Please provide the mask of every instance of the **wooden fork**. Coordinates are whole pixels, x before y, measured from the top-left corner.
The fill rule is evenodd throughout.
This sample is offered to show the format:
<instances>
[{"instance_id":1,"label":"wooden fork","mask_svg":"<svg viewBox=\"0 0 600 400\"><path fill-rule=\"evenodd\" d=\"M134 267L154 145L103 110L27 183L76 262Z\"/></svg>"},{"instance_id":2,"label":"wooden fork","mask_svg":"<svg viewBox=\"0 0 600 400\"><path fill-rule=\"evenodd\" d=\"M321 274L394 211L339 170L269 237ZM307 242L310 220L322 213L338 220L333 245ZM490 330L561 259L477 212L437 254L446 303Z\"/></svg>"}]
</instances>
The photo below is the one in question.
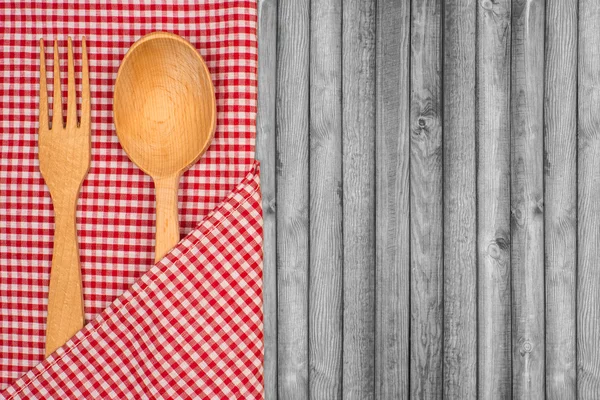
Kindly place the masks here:
<instances>
[{"instance_id":1,"label":"wooden fork","mask_svg":"<svg viewBox=\"0 0 600 400\"><path fill-rule=\"evenodd\" d=\"M82 39L82 99L81 122L77 122L77 108L72 43L70 36L68 42L68 93L66 126L63 117L58 48L57 40L54 44L54 90L52 122L49 126L44 41L40 39L40 96L39 119L39 156L40 170L51 195L55 217L54 244L48 298L48 308L46 334L46 357L53 352L84 326L84 313L81 276L76 223L76 208L80 188L89 168L91 155L90 130L91 111L88 63L85 38Z\"/></svg>"}]
</instances>

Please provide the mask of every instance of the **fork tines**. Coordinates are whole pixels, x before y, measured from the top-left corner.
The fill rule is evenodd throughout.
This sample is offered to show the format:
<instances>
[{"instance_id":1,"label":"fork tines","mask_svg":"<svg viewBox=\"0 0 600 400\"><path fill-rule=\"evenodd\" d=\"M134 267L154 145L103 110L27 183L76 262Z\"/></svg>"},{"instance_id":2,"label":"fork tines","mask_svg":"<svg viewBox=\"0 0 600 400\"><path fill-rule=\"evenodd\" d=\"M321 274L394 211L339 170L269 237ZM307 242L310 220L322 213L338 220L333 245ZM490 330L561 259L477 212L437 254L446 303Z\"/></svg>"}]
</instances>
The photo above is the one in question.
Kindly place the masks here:
<instances>
[{"instance_id":1,"label":"fork tines","mask_svg":"<svg viewBox=\"0 0 600 400\"><path fill-rule=\"evenodd\" d=\"M82 99L81 122L77 122L77 105L75 83L75 77L72 44L72 39L68 36L68 84L67 117L66 125L70 127L81 127L89 130L90 117L90 97L89 72L87 50L85 37L82 38ZM62 95L60 75L60 67L58 47L58 41L54 40L54 85L52 123L49 125L47 86L46 81L46 67L44 41L40 38L40 102L39 117L40 131L45 127L49 130L56 128L66 129L63 117L62 102Z\"/></svg>"}]
</instances>

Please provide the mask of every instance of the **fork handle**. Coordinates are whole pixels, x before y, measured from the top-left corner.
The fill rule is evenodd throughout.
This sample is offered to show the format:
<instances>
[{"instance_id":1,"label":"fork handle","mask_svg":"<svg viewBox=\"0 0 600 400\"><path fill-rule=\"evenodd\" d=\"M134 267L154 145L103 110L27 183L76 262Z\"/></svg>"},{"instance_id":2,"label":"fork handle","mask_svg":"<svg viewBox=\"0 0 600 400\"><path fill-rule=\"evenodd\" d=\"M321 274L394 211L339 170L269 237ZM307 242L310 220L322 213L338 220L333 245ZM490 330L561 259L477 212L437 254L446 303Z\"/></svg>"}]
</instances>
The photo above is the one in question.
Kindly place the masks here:
<instances>
[{"instance_id":1,"label":"fork handle","mask_svg":"<svg viewBox=\"0 0 600 400\"><path fill-rule=\"evenodd\" d=\"M155 257L155 262L157 262L173 248L180 241L180 236L178 218L178 188L180 176L178 174L173 176L157 178L154 179L156 196L156 234Z\"/></svg>"},{"instance_id":2,"label":"fork handle","mask_svg":"<svg viewBox=\"0 0 600 400\"><path fill-rule=\"evenodd\" d=\"M84 312L81 275L76 224L76 209L77 199L74 200L66 201L55 201L53 198L55 215L55 226L53 252L48 298L48 309L46 333L46 356L48 356L67 341L78 331L84 327Z\"/></svg>"}]
</instances>

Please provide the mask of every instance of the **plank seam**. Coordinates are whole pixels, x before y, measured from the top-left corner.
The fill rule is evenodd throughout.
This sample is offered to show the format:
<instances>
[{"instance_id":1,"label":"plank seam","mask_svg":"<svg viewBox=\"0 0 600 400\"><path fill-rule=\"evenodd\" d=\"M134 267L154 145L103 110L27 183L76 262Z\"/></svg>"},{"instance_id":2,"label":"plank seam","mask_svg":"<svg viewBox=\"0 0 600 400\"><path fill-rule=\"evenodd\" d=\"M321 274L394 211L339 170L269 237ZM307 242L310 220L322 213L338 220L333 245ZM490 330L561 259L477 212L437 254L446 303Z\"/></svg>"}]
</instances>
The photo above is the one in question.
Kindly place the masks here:
<instances>
[{"instance_id":1,"label":"plank seam","mask_svg":"<svg viewBox=\"0 0 600 400\"><path fill-rule=\"evenodd\" d=\"M306 291L306 308L307 312L306 325L307 342L306 381L306 391L310 399L311 363L311 353L310 349L311 345L310 314L311 272L311 250L312 246L311 211L312 206L311 199L311 183L310 185L312 159L311 154L312 120L311 109L311 94L312 70L311 66L312 62L312 53L311 49L312 41L312 1L308 0L308 40L307 51L308 56L307 67L308 71L307 110L308 131L307 160L308 158L307 169L307 175L308 179L307 190L307 231L308 235L307 242L307 265L306 280L307 284Z\"/></svg>"},{"instance_id":2,"label":"plank seam","mask_svg":"<svg viewBox=\"0 0 600 400\"><path fill-rule=\"evenodd\" d=\"M579 331L579 281L578 277L579 267L579 181L579 39L580 31L579 26L580 6L581 2L577 0L576 23L576 68L575 113L576 122L575 155L575 177L576 181L575 200L575 221L576 225L575 230L575 263L574 267L575 307L575 324L574 328L575 340L575 398L579 400L579 373L578 375L579 365L578 339Z\"/></svg>"},{"instance_id":3,"label":"plank seam","mask_svg":"<svg viewBox=\"0 0 600 400\"><path fill-rule=\"evenodd\" d=\"M377 394L377 322L377 291L378 289L377 258L377 186L378 178L377 169L377 154L378 106L377 96L378 94L378 76L377 72L378 62L378 37L377 33L378 29L378 0L374 0L374 20L375 36L374 51L375 55L374 60L374 96L373 100L374 108L374 135L375 133L373 151L374 175L373 195L374 199L373 216L374 225L373 238L373 243L375 251L373 253L373 264L374 268L373 279L373 399L375 399Z\"/></svg>"},{"instance_id":4,"label":"plank seam","mask_svg":"<svg viewBox=\"0 0 600 400\"><path fill-rule=\"evenodd\" d=\"M444 188L445 172L444 130L445 112L445 98L444 94L445 72L444 50L445 34L445 1L438 0L440 3L440 21L439 26L440 32L438 60L438 64L440 68L440 83L437 94L439 97L439 108L440 134L441 138L440 142L441 150L441 211L441 278L442 293L441 310L441 391L442 398L444 398L445 386L444 382L445 372L445 338L446 334L445 329L446 318L445 313L446 309L445 298L445 241L445 192Z\"/></svg>"},{"instance_id":5,"label":"plank seam","mask_svg":"<svg viewBox=\"0 0 600 400\"><path fill-rule=\"evenodd\" d=\"M273 3L275 8L274 17L276 20L274 52L275 64L275 77L274 82L275 103L273 115L274 131L273 137L275 153L275 172L273 180L274 184L275 212L275 236L277 239L278 221L277 214L279 208L277 204L278 194L278 183L277 160L279 159L278 142L278 116L277 95L279 87L278 72L279 64L278 59L279 39L279 13L278 0ZM276 365L275 382L275 396L279 396L279 342L280 338L279 321L279 306L278 302L279 298L279 288L278 263L280 255L279 248L275 242L275 283L276 303L275 322L276 326L275 333L275 339L276 343L274 356Z\"/></svg>"},{"instance_id":6,"label":"plank seam","mask_svg":"<svg viewBox=\"0 0 600 400\"><path fill-rule=\"evenodd\" d=\"M345 190L344 183L344 131L344 7L345 1L342 0L340 6L340 32L341 36L340 41L340 96L341 107L340 112L341 150L341 170L340 177L342 189L341 207L341 214L342 218L341 225L341 311L341 322L340 326L341 334L340 371L340 390L342 399L344 395L344 355L345 317L345 265L345 250L344 211Z\"/></svg>"},{"instance_id":7,"label":"plank seam","mask_svg":"<svg viewBox=\"0 0 600 400\"><path fill-rule=\"evenodd\" d=\"M547 238L546 221L547 210L546 203L546 174L542 164L542 188L543 210L542 226L543 236L542 244L543 264L543 297L544 302L543 313L543 331L544 344L543 358L544 372L543 377L544 395L547 395L547 373L548 369L547 360L547 317L546 308L547 304L546 299L547 284L546 261L546 236ZM543 164L546 157L546 135L547 131L545 122L546 114L545 98L546 94L546 87L545 83L542 87L542 163ZM544 33L542 77L544 83L546 80L547 44L548 22L547 24L548 5L544 2Z\"/></svg>"},{"instance_id":8,"label":"plank seam","mask_svg":"<svg viewBox=\"0 0 600 400\"><path fill-rule=\"evenodd\" d=\"M475 384L476 392L475 397L478 398L479 386L479 360L480 352L479 329L479 297L479 284L480 280L479 265L479 247L480 241L479 234L479 192L478 188L479 176L479 172L478 168L479 162L479 109L478 105L479 101L479 49L477 32L479 32L479 14L477 8L477 1L474 2L475 23L474 32L475 32L474 45L474 58L475 62L474 71L474 120L475 124L474 135L474 153L475 205L475 250L474 254L475 262L475 325L476 345L475 362Z\"/></svg>"},{"instance_id":9,"label":"plank seam","mask_svg":"<svg viewBox=\"0 0 600 400\"><path fill-rule=\"evenodd\" d=\"M412 104L411 100L412 86L412 21L413 15L412 10L413 0L409 0L408 11L408 35L407 39L408 43L408 54L407 73L408 89L407 93L408 101L408 105L407 132L408 136L407 143L408 148L407 152L408 156L408 220L408 264L408 303L407 307L408 321L407 374L407 396L410 397L412 392L411 382L412 358L412 277L412 246L411 242L412 224L412 209L411 204L412 182L411 176L412 164L412 153L411 126L411 112Z\"/></svg>"},{"instance_id":10,"label":"plank seam","mask_svg":"<svg viewBox=\"0 0 600 400\"><path fill-rule=\"evenodd\" d=\"M508 352L510 361L509 363L510 371L510 393L514 398L514 379L513 356L514 339L513 303L514 284L513 283L513 251L512 216L512 171L508 173L509 208L509 232L510 248L509 261L510 265L508 269L510 286L509 304L510 322L511 327L510 336L510 351ZM513 157L512 148L512 104L512 77L513 39L513 1L511 0L509 21L510 29L510 36L509 40L510 52L510 59L508 65L509 74L508 79L508 116L509 160L509 172L512 167L512 161Z\"/></svg>"}]
</instances>

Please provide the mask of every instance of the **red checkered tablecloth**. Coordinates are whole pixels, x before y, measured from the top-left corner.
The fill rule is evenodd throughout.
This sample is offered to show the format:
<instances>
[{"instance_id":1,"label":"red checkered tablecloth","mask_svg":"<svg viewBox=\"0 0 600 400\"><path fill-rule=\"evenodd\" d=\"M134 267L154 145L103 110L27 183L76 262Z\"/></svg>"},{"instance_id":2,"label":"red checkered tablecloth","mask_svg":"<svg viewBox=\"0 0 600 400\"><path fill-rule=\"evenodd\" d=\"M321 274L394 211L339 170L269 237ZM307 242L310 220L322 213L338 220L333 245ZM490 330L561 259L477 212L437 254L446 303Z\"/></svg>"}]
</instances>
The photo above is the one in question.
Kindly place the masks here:
<instances>
[{"instance_id":1,"label":"red checkered tablecloth","mask_svg":"<svg viewBox=\"0 0 600 400\"><path fill-rule=\"evenodd\" d=\"M0 0L1 68L0 104L2 116L0 151L0 398L263 398L262 275L262 223L258 169L254 156L257 73L256 2L243 0L157 1L48 1ZM112 122L112 93L118 67L128 48L143 35L160 30L176 33L190 41L205 58L215 86L218 116L214 142L204 157L183 176L180 186L179 203L182 242L162 260L153 266L154 234L154 189L152 180L131 163L120 146ZM66 71L66 36L73 36L76 73L80 74L81 36L87 37L92 99L92 163L80 193L77 217L87 325L64 346L44 361L46 300L52 254L54 219L51 198L39 172L37 154L39 39L59 40L62 71ZM47 45L49 91L52 91L52 47ZM66 73L61 86L66 103Z\"/></svg>"}]
</instances>

